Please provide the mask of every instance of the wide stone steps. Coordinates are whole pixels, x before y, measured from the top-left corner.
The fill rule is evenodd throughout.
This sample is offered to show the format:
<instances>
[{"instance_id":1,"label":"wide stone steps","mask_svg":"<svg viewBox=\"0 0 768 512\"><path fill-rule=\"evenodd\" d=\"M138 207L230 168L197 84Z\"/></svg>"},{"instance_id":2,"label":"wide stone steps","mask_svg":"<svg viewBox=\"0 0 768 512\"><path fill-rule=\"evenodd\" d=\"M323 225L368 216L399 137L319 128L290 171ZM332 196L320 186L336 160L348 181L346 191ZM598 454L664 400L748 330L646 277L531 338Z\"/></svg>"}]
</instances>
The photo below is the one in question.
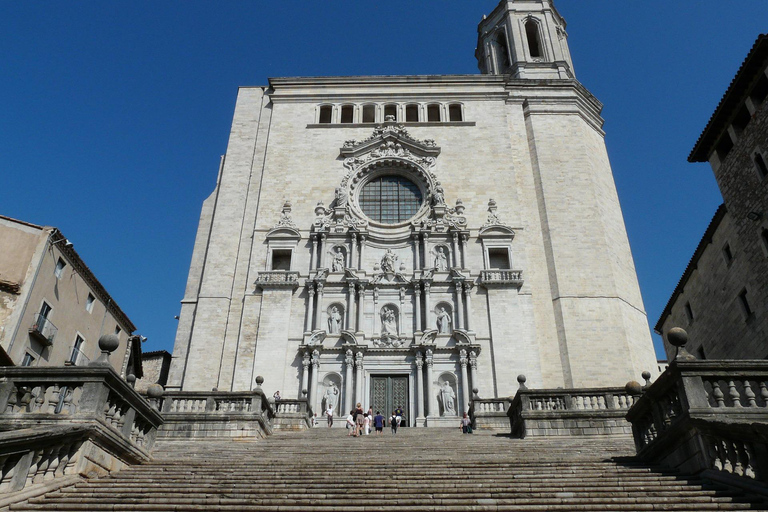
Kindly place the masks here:
<instances>
[{"instance_id":1,"label":"wide stone steps","mask_svg":"<svg viewBox=\"0 0 768 512\"><path fill-rule=\"evenodd\" d=\"M737 492L642 464L630 456L634 452L627 439L607 439L517 440L486 434L463 436L456 430L414 429L402 430L395 436L388 435L348 438L343 430L322 428L303 433L281 433L256 443L221 441L166 443L158 446L153 462L104 478L87 481L11 506L11 510L163 511L322 512L366 508L440 512L459 511L652 511L767 510L762 503Z\"/></svg>"}]
</instances>

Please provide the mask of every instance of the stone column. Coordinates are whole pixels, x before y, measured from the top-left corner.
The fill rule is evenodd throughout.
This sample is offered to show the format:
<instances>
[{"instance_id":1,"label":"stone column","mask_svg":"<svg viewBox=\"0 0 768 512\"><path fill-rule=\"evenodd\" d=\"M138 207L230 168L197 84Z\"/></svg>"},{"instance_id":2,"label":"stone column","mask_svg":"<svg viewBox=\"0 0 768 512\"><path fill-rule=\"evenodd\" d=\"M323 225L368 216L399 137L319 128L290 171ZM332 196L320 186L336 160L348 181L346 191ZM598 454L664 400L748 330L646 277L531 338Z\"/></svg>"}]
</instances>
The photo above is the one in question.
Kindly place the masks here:
<instances>
[{"instance_id":1,"label":"stone column","mask_svg":"<svg viewBox=\"0 0 768 512\"><path fill-rule=\"evenodd\" d=\"M309 390L308 386L309 382L309 374L310 356L308 352L305 352L302 359L302 384L301 391Z\"/></svg>"},{"instance_id":2,"label":"stone column","mask_svg":"<svg viewBox=\"0 0 768 512\"><path fill-rule=\"evenodd\" d=\"M344 361L345 367L345 384L344 411L342 411L341 417L346 417L349 411L353 409L354 405L353 388L353 375L354 359L352 350L348 349L347 348Z\"/></svg>"},{"instance_id":3,"label":"stone column","mask_svg":"<svg viewBox=\"0 0 768 512\"><path fill-rule=\"evenodd\" d=\"M319 253L318 252L318 239L317 235L312 237L312 244L310 262L310 271L317 268L317 262L316 257Z\"/></svg>"},{"instance_id":4,"label":"stone column","mask_svg":"<svg viewBox=\"0 0 768 512\"><path fill-rule=\"evenodd\" d=\"M355 292L355 283L349 281L347 291L347 305L346 316L345 329L353 329L354 312Z\"/></svg>"},{"instance_id":5,"label":"stone column","mask_svg":"<svg viewBox=\"0 0 768 512\"><path fill-rule=\"evenodd\" d=\"M423 248L422 252L423 258L422 264L422 268L429 268L429 265L427 261L428 255L429 254L428 247L428 241L429 235L426 231L422 235Z\"/></svg>"},{"instance_id":6,"label":"stone column","mask_svg":"<svg viewBox=\"0 0 768 512\"><path fill-rule=\"evenodd\" d=\"M321 241L319 251L320 249L319 260L319 268L327 268L326 259L326 255L327 251L326 242L327 237L325 234L321 234L320 237Z\"/></svg>"},{"instance_id":7,"label":"stone column","mask_svg":"<svg viewBox=\"0 0 768 512\"><path fill-rule=\"evenodd\" d=\"M399 303L398 334L400 336L408 334L404 323L404 314L405 292L405 288L401 287L399 290L400 305Z\"/></svg>"},{"instance_id":8,"label":"stone column","mask_svg":"<svg viewBox=\"0 0 768 512\"><path fill-rule=\"evenodd\" d=\"M469 235L467 234L463 234L461 235L462 245L462 251L461 256L462 268L467 268L466 263L467 252Z\"/></svg>"},{"instance_id":9,"label":"stone column","mask_svg":"<svg viewBox=\"0 0 768 512\"><path fill-rule=\"evenodd\" d=\"M454 267L458 267L460 262L459 257L459 234L454 232L453 237L453 259L452 257Z\"/></svg>"},{"instance_id":10,"label":"stone column","mask_svg":"<svg viewBox=\"0 0 768 512\"><path fill-rule=\"evenodd\" d=\"M421 333L423 330L421 314L421 292L420 283L416 282L414 286L415 308L415 316L416 330Z\"/></svg>"},{"instance_id":11,"label":"stone column","mask_svg":"<svg viewBox=\"0 0 768 512\"><path fill-rule=\"evenodd\" d=\"M356 398L356 402L358 402L365 406L363 398L363 393L364 389L363 382L363 373L364 368L363 361L363 352L359 351L356 355L356 392L355 396Z\"/></svg>"},{"instance_id":12,"label":"stone column","mask_svg":"<svg viewBox=\"0 0 768 512\"><path fill-rule=\"evenodd\" d=\"M418 351L415 356L415 361L417 377L417 392L416 396L418 416L417 419L423 421L425 417L424 415L425 411L424 405L425 395L423 373L423 364L422 353Z\"/></svg>"},{"instance_id":13,"label":"stone column","mask_svg":"<svg viewBox=\"0 0 768 512\"><path fill-rule=\"evenodd\" d=\"M414 247L415 254L414 259L414 266L415 270L419 270L422 268L421 259L421 252L420 245L418 237L418 233L413 233Z\"/></svg>"},{"instance_id":14,"label":"stone column","mask_svg":"<svg viewBox=\"0 0 768 512\"><path fill-rule=\"evenodd\" d=\"M477 354L473 349L469 354L470 373L471 381L471 387L479 389L479 385L477 377Z\"/></svg>"},{"instance_id":15,"label":"stone column","mask_svg":"<svg viewBox=\"0 0 768 512\"><path fill-rule=\"evenodd\" d=\"M378 287L374 287L373 292L373 334L378 336L379 332L379 322L377 322L378 308L378 301L379 291Z\"/></svg>"},{"instance_id":16,"label":"stone column","mask_svg":"<svg viewBox=\"0 0 768 512\"><path fill-rule=\"evenodd\" d=\"M464 348L460 352L461 377L462 379L461 383L463 402L463 407L462 412L468 412L469 408L469 403L470 391L469 387L470 385L468 380L467 369L468 360L467 356L467 352Z\"/></svg>"},{"instance_id":17,"label":"stone column","mask_svg":"<svg viewBox=\"0 0 768 512\"><path fill-rule=\"evenodd\" d=\"M425 331L432 328L433 323L432 314L432 309L430 297L431 282L424 282L424 296L425 308L424 329Z\"/></svg>"},{"instance_id":18,"label":"stone column","mask_svg":"<svg viewBox=\"0 0 768 512\"><path fill-rule=\"evenodd\" d=\"M365 245L364 243L366 239L365 235L361 234L360 236L359 259L358 267L356 268L360 269L364 268L364 259Z\"/></svg>"},{"instance_id":19,"label":"stone column","mask_svg":"<svg viewBox=\"0 0 768 512\"><path fill-rule=\"evenodd\" d=\"M433 353L431 349L427 349L426 354L426 363L427 367L426 376L426 384L427 398L426 396L427 412L427 416L437 416L438 410L435 403L435 399L433 391Z\"/></svg>"},{"instance_id":20,"label":"stone column","mask_svg":"<svg viewBox=\"0 0 768 512\"><path fill-rule=\"evenodd\" d=\"M466 318L465 326L467 331L472 331L472 326L471 317L472 319L471 306L472 283L468 282L464 282L463 289L465 294L466 314L465 320Z\"/></svg>"},{"instance_id":21,"label":"stone column","mask_svg":"<svg viewBox=\"0 0 768 512\"><path fill-rule=\"evenodd\" d=\"M457 281L453 284L455 285L456 303L456 324L457 328L462 329L464 328L463 313L463 284L461 281Z\"/></svg>"},{"instance_id":22,"label":"stone column","mask_svg":"<svg viewBox=\"0 0 768 512\"><path fill-rule=\"evenodd\" d=\"M322 312L323 292L324 285L321 281L316 284L317 288L317 297L315 305L315 310L314 329L321 329L320 324L322 316Z\"/></svg>"},{"instance_id":23,"label":"stone column","mask_svg":"<svg viewBox=\"0 0 768 512\"><path fill-rule=\"evenodd\" d=\"M365 284L357 284L358 301L357 318L356 332L363 332L364 313L365 291Z\"/></svg>"},{"instance_id":24,"label":"stone column","mask_svg":"<svg viewBox=\"0 0 768 512\"><path fill-rule=\"evenodd\" d=\"M358 243L358 239L357 234L353 233L351 241L351 256L349 264L350 268L359 268L356 266L358 259L357 255Z\"/></svg>"},{"instance_id":25,"label":"stone column","mask_svg":"<svg viewBox=\"0 0 768 512\"><path fill-rule=\"evenodd\" d=\"M319 378L319 364L320 366L319 355L320 355L318 350L314 350L312 354L312 358L311 362L312 366L311 387L310 396L310 406L314 412L320 413L320 411L315 411L316 407L318 388L320 384Z\"/></svg>"},{"instance_id":26,"label":"stone column","mask_svg":"<svg viewBox=\"0 0 768 512\"><path fill-rule=\"evenodd\" d=\"M314 297L315 295L314 284L308 282L307 285L308 296L307 311L307 315L305 325L305 332L310 332L313 327Z\"/></svg>"}]
</instances>

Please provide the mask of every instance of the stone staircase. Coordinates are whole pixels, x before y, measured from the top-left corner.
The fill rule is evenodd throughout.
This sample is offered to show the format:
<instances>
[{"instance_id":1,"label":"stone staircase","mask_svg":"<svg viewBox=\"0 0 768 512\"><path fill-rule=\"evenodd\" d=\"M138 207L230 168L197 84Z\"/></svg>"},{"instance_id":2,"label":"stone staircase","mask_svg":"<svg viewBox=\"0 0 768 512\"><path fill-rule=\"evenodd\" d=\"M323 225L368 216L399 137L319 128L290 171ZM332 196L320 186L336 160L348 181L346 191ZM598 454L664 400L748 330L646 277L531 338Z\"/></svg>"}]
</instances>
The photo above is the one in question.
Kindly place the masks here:
<instances>
[{"instance_id":1,"label":"stone staircase","mask_svg":"<svg viewBox=\"0 0 768 512\"><path fill-rule=\"evenodd\" d=\"M629 439L558 439L520 440L484 432L464 436L457 429L402 429L394 436L386 429L383 436L346 437L346 430L319 428L306 432L279 433L257 443L232 441L168 442L156 446L154 461L109 477L84 482L11 506L9 510L166 511L286 511L306 512L366 510L453 511L641 511L768 510L767 504L738 492L643 465L630 456L635 452Z\"/></svg>"}]
</instances>

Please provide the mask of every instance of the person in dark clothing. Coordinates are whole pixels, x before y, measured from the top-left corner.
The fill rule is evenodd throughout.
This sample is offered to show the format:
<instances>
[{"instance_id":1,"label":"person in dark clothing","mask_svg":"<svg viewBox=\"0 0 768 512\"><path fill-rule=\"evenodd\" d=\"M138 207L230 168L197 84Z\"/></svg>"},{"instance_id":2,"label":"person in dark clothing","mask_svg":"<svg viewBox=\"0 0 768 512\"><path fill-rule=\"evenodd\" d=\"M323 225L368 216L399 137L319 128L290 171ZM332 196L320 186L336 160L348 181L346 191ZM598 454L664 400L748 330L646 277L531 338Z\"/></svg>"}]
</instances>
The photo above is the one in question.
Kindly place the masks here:
<instances>
[{"instance_id":1,"label":"person in dark clothing","mask_svg":"<svg viewBox=\"0 0 768 512\"><path fill-rule=\"evenodd\" d=\"M375 416L373 420L375 429L377 435L381 435L383 433L383 429L385 422L385 418L381 415L380 411L377 411Z\"/></svg>"}]
</instances>

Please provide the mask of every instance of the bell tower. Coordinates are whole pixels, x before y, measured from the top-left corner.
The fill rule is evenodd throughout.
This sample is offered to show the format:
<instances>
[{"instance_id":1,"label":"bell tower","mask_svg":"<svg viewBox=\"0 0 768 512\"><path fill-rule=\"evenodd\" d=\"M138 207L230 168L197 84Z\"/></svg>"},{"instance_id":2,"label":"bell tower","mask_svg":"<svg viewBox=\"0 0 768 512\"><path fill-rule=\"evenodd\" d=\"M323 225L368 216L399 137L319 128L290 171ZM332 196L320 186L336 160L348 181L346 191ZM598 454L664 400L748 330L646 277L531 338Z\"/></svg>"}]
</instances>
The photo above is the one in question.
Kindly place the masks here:
<instances>
[{"instance_id":1,"label":"bell tower","mask_svg":"<svg viewBox=\"0 0 768 512\"><path fill-rule=\"evenodd\" d=\"M478 41L475 53L480 71L484 74L503 75L507 74L520 79L569 79L575 77L567 40L566 23L553 5L553 0L502 0L494 10L478 24Z\"/></svg>"}]
</instances>

